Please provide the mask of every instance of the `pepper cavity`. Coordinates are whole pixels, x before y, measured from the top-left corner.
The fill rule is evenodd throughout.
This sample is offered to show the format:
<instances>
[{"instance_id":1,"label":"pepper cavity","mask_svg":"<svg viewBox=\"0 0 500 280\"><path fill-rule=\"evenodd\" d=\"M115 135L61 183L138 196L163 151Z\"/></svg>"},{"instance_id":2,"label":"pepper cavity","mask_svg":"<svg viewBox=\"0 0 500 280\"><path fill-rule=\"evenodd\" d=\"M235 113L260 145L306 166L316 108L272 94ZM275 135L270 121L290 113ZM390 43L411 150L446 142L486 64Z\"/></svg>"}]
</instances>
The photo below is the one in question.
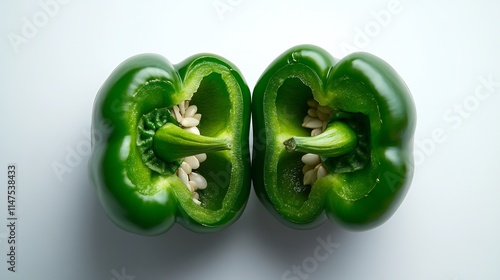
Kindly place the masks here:
<instances>
[{"instance_id":1,"label":"pepper cavity","mask_svg":"<svg viewBox=\"0 0 500 280\"><path fill-rule=\"evenodd\" d=\"M201 202L197 190L204 189L207 187L207 182L205 178L198 173L194 172L194 170L199 168L200 164L206 160L207 155L204 153L191 156L185 157L176 172L176 174L191 192L193 201L200 206ZM197 113L197 105L189 105L190 100L186 100L172 107L171 112L184 130L200 136L200 132L197 126L201 119L201 114Z\"/></svg>"},{"instance_id":2,"label":"pepper cavity","mask_svg":"<svg viewBox=\"0 0 500 280\"><path fill-rule=\"evenodd\" d=\"M320 105L316 100L310 99L307 103L309 107L307 114L303 120L302 127L311 129L311 136L316 136L324 132L328 123L328 121L332 115L333 111L329 107ZM307 153L303 155L302 160L304 166L302 170L304 175L303 180L303 185L313 185L316 181L318 179L327 175L327 170L322 161L319 155L311 153Z\"/></svg>"}]
</instances>

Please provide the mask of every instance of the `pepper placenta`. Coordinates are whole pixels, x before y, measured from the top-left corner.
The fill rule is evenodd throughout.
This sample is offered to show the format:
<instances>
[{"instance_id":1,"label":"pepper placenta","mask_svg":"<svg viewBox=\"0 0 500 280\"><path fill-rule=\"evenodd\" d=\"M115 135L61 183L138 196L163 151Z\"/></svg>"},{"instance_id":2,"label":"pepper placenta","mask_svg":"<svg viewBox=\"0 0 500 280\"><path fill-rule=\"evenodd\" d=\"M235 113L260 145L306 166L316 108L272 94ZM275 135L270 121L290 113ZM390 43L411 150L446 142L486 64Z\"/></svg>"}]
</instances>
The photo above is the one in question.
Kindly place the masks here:
<instances>
[{"instance_id":1,"label":"pepper placenta","mask_svg":"<svg viewBox=\"0 0 500 280\"><path fill-rule=\"evenodd\" d=\"M94 103L92 122L92 131L100 131L99 137L92 138L92 152L89 164L90 177L100 201L111 220L125 230L144 235L154 235L162 233L171 228L176 221L193 231L206 232L222 229L236 220L241 214L247 202L250 186L250 162L248 141L250 121L250 91L238 69L227 60L211 54L202 54L191 57L176 65L172 64L163 57L152 54L143 54L128 59L115 69L99 91Z\"/></svg>"},{"instance_id":2,"label":"pepper placenta","mask_svg":"<svg viewBox=\"0 0 500 280\"><path fill-rule=\"evenodd\" d=\"M301 45L290 49L277 58L265 71L255 86L252 103L254 144L253 151L253 179L255 191L262 202L278 219L295 228L310 228L323 222L327 217L349 228L358 229L373 228L388 219L397 208L407 192L413 176L413 138L416 122L415 106L408 88L396 72L385 61L366 53L353 53L340 60L335 59L324 50L315 46Z\"/></svg>"}]
</instances>

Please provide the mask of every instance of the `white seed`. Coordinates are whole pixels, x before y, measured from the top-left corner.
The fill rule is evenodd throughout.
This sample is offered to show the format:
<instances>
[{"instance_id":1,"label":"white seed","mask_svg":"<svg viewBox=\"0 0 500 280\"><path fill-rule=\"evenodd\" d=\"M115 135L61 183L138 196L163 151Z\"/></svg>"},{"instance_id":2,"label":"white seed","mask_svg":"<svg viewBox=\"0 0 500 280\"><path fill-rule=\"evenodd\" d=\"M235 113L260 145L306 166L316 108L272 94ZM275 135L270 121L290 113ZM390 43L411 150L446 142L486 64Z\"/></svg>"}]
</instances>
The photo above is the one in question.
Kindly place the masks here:
<instances>
[{"instance_id":1,"label":"white seed","mask_svg":"<svg viewBox=\"0 0 500 280\"><path fill-rule=\"evenodd\" d=\"M193 198L197 200L199 200L199 194L197 192L193 192Z\"/></svg>"},{"instance_id":2,"label":"white seed","mask_svg":"<svg viewBox=\"0 0 500 280\"><path fill-rule=\"evenodd\" d=\"M197 200L199 199L194 198L192 199L195 204L200 205L201 205L201 201Z\"/></svg>"},{"instance_id":3,"label":"white seed","mask_svg":"<svg viewBox=\"0 0 500 280\"><path fill-rule=\"evenodd\" d=\"M201 175L197 173L194 172L190 174L190 180L193 181L196 185L198 189L205 189L207 186L207 182L205 178Z\"/></svg>"},{"instance_id":4,"label":"white seed","mask_svg":"<svg viewBox=\"0 0 500 280\"><path fill-rule=\"evenodd\" d=\"M187 127L183 128L184 130L194 134L200 135L200 133L199 129L195 126L191 127Z\"/></svg>"},{"instance_id":5,"label":"white seed","mask_svg":"<svg viewBox=\"0 0 500 280\"><path fill-rule=\"evenodd\" d=\"M180 111L181 115L184 115L185 113L186 106L186 102L189 102L187 101L181 101L183 102L179 103L179 106L178 104Z\"/></svg>"},{"instance_id":6,"label":"white seed","mask_svg":"<svg viewBox=\"0 0 500 280\"><path fill-rule=\"evenodd\" d=\"M304 174L310 170L314 169L316 167L313 165L309 165L305 164L302 169L303 174Z\"/></svg>"},{"instance_id":7,"label":"white seed","mask_svg":"<svg viewBox=\"0 0 500 280\"><path fill-rule=\"evenodd\" d=\"M177 106L173 106L173 108L172 108L174 112L175 119L179 122L182 120L182 117L179 111L179 107Z\"/></svg>"},{"instance_id":8,"label":"white seed","mask_svg":"<svg viewBox=\"0 0 500 280\"><path fill-rule=\"evenodd\" d=\"M313 119L315 120L312 120L306 123L303 126L307 128L313 128L311 129L317 128L321 128L323 124L323 122L322 121L318 119Z\"/></svg>"},{"instance_id":9,"label":"white seed","mask_svg":"<svg viewBox=\"0 0 500 280\"><path fill-rule=\"evenodd\" d=\"M308 115L312 117L316 117L314 118L318 117L317 111L318 110L314 108L310 108L308 111Z\"/></svg>"},{"instance_id":10,"label":"white seed","mask_svg":"<svg viewBox=\"0 0 500 280\"><path fill-rule=\"evenodd\" d=\"M198 160L200 163L205 161L207 159L207 155L204 153L196 155L195 156Z\"/></svg>"},{"instance_id":11,"label":"white seed","mask_svg":"<svg viewBox=\"0 0 500 280\"><path fill-rule=\"evenodd\" d=\"M307 115L304 119L302 125L304 128L306 124L312 121L317 119L317 118Z\"/></svg>"},{"instance_id":12,"label":"white seed","mask_svg":"<svg viewBox=\"0 0 500 280\"><path fill-rule=\"evenodd\" d=\"M325 113L319 110L318 109L317 114L318 118L322 121L326 121L330 118L330 114Z\"/></svg>"},{"instance_id":13,"label":"white seed","mask_svg":"<svg viewBox=\"0 0 500 280\"><path fill-rule=\"evenodd\" d=\"M185 171L184 172L187 174L190 174L192 171L192 167L187 163L183 161L181 164L181 169Z\"/></svg>"},{"instance_id":14,"label":"white seed","mask_svg":"<svg viewBox=\"0 0 500 280\"><path fill-rule=\"evenodd\" d=\"M179 168L177 172L178 177L179 177L184 184L189 188L189 179L187 173L181 168Z\"/></svg>"},{"instance_id":15,"label":"white seed","mask_svg":"<svg viewBox=\"0 0 500 280\"><path fill-rule=\"evenodd\" d=\"M318 110L328 115L332 113L332 109L330 107L324 106L318 106Z\"/></svg>"},{"instance_id":16,"label":"white seed","mask_svg":"<svg viewBox=\"0 0 500 280\"><path fill-rule=\"evenodd\" d=\"M316 180L316 170L314 169L312 169L308 171L304 174L303 183L305 185L313 185Z\"/></svg>"},{"instance_id":17,"label":"white seed","mask_svg":"<svg viewBox=\"0 0 500 280\"><path fill-rule=\"evenodd\" d=\"M316 128L311 131L311 136L316 136L322 133L324 131L320 128Z\"/></svg>"},{"instance_id":18,"label":"white seed","mask_svg":"<svg viewBox=\"0 0 500 280\"><path fill-rule=\"evenodd\" d=\"M183 118L180 122L181 125L185 127L194 127L198 125L199 124L199 120L195 118L191 117L185 117L187 118Z\"/></svg>"},{"instance_id":19,"label":"white seed","mask_svg":"<svg viewBox=\"0 0 500 280\"><path fill-rule=\"evenodd\" d=\"M185 162L190 165L192 169L196 169L199 168L200 164L198 160L195 156L189 156L185 158L184 157L184 162Z\"/></svg>"},{"instance_id":20,"label":"white seed","mask_svg":"<svg viewBox=\"0 0 500 280\"><path fill-rule=\"evenodd\" d=\"M193 181L191 181L193 180L189 181L189 187L191 192L195 192L198 188L197 184Z\"/></svg>"},{"instance_id":21,"label":"white seed","mask_svg":"<svg viewBox=\"0 0 500 280\"><path fill-rule=\"evenodd\" d=\"M308 154L304 154L301 159L303 163L307 165L311 165L315 166L321 163L321 159L319 155L310 153L306 153Z\"/></svg>"},{"instance_id":22,"label":"white seed","mask_svg":"<svg viewBox=\"0 0 500 280\"><path fill-rule=\"evenodd\" d=\"M318 107L319 105L319 104L316 100L312 99L311 99L307 101L308 106L311 107Z\"/></svg>"},{"instance_id":23,"label":"white seed","mask_svg":"<svg viewBox=\"0 0 500 280\"><path fill-rule=\"evenodd\" d=\"M328 173L326 168L325 168L323 164L319 164L321 165L316 166L317 172L316 171L317 177L318 179L323 177L327 175Z\"/></svg>"},{"instance_id":24,"label":"white seed","mask_svg":"<svg viewBox=\"0 0 500 280\"><path fill-rule=\"evenodd\" d=\"M186 110L184 116L185 117L193 117L197 111L197 106L195 105L190 105Z\"/></svg>"},{"instance_id":25,"label":"white seed","mask_svg":"<svg viewBox=\"0 0 500 280\"><path fill-rule=\"evenodd\" d=\"M304 119L302 126L307 128L311 128L311 136L316 136L320 134L324 131L333 112L330 107L320 105L316 100L312 99L307 102L309 107L308 112ZM323 164L319 155L311 153L308 153L303 155L301 160L304 164L302 171L304 175L303 180L303 185L313 185L317 179L326 176L328 173L326 168Z\"/></svg>"},{"instance_id":26,"label":"white seed","mask_svg":"<svg viewBox=\"0 0 500 280\"><path fill-rule=\"evenodd\" d=\"M195 204L201 205L201 201L199 199L199 195L195 190L207 188L207 181L202 175L192 172L195 169L199 168L201 162L205 161L207 157L205 153L187 157L186 156L177 171L177 175L184 184L185 184L192 194L192 199ZM199 124L201 118L201 114L197 113L198 109L196 105L189 105L190 100L185 100L172 108L173 114L176 120L180 123L184 130L194 134L200 135L200 131L197 127Z\"/></svg>"}]
</instances>

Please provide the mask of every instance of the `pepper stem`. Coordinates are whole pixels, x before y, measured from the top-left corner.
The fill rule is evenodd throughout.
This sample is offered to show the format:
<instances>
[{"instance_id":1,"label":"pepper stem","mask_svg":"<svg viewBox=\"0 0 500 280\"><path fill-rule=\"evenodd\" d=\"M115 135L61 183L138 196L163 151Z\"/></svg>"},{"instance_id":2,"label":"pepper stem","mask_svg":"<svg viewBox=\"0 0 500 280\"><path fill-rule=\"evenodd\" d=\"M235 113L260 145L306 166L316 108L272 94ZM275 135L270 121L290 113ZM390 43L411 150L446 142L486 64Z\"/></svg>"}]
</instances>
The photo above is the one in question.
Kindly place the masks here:
<instances>
[{"instance_id":1,"label":"pepper stem","mask_svg":"<svg viewBox=\"0 0 500 280\"><path fill-rule=\"evenodd\" d=\"M205 153L231 149L231 144L229 139L223 138L217 138L199 135L186 131L172 123L167 123L157 130L153 138L153 150L156 155L163 160L171 162L177 160L190 156Z\"/></svg>"},{"instance_id":2,"label":"pepper stem","mask_svg":"<svg viewBox=\"0 0 500 280\"><path fill-rule=\"evenodd\" d=\"M307 137L296 136L284 141L285 149L290 152L293 151L316 154L323 157L336 157L353 151L357 144L357 137L354 131L346 124L340 121L336 121L329 124L324 132L315 136Z\"/></svg>"}]
</instances>

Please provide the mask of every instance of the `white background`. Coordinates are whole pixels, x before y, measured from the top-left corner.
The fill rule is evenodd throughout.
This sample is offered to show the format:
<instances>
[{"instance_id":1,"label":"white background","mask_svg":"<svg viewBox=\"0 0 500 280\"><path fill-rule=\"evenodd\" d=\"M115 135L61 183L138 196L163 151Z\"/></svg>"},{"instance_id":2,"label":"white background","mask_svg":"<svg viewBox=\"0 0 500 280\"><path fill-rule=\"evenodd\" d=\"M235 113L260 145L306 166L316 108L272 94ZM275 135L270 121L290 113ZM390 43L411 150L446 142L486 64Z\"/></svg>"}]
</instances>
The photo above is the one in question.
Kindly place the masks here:
<instances>
[{"instance_id":1,"label":"white background","mask_svg":"<svg viewBox=\"0 0 500 280\"><path fill-rule=\"evenodd\" d=\"M7 279L280 279L295 265L305 274L289 274L297 279L433 279L441 280L498 279L500 272L499 142L500 68L500 5L498 1L432 1L428 0L322 1L207 0L199 1L60 1L9 1L0 3L0 142L0 279ZM177 225L165 234L155 237L141 237L118 229L106 217L87 178L87 165L91 109L96 92L114 68L125 59L136 54L148 52L161 54L174 63L199 52L212 52L227 58L239 67L252 89L262 72L273 59L288 48L304 42L321 46L338 58L356 49L373 53L390 63L408 84L417 106L418 122L415 138L416 172L412 186L400 208L388 222L367 232L346 231L328 222L312 230L298 231L285 227L271 217L252 193L244 214L233 226L216 234L195 234ZM7 272L7 166L16 162L18 170L17 217L17 273ZM335 242L339 246L323 261L313 261L319 239ZM71 172L57 175L52 165L65 164L75 150L81 160L72 162Z\"/></svg>"}]
</instances>

